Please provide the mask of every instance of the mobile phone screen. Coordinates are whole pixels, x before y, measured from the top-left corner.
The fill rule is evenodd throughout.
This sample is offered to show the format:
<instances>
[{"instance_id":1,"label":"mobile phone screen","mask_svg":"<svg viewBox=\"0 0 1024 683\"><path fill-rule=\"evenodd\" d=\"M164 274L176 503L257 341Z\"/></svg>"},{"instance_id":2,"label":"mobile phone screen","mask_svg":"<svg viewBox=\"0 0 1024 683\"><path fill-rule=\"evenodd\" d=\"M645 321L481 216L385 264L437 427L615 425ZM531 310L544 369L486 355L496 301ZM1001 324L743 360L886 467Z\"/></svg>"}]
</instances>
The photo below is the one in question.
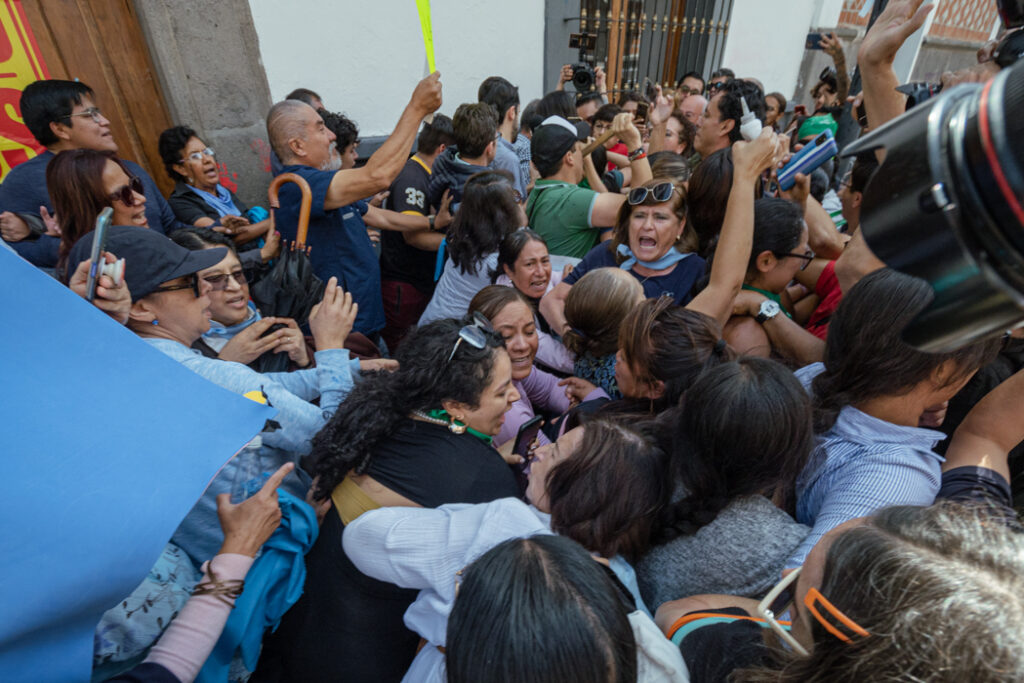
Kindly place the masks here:
<instances>
[{"instance_id":1,"label":"mobile phone screen","mask_svg":"<svg viewBox=\"0 0 1024 683\"><path fill-rule=\"evenodd\" d=\"M536 437L540 430L544 420L539 416L535 416L520 426L513 449L513 453L526 458L530 444Z\"/></svg>"}]
</instances>

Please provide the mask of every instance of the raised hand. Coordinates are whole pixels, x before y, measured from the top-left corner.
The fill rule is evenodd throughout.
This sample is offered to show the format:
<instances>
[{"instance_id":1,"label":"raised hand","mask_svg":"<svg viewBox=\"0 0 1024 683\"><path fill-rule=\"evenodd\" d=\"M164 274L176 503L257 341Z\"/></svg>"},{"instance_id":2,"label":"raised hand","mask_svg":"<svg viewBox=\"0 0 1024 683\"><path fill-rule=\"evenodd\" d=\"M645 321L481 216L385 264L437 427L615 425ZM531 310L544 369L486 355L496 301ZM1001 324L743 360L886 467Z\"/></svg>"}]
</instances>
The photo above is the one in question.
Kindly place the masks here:
<instances>
[{"instance_id":1,"label":"raised hand","mask_svg":"<svg viewBox=\"0 0 1024 683\"><path fill-rule=\"evenodd\" d=\"M338 286L336 277L331 277L326 286L322 301L314 307L309 319L309 325L314 338L317 351L344 348L344 343L354 324L358 310L358 304L353 302L351 293L346 292Z\"/></svg>"}]
</instances>

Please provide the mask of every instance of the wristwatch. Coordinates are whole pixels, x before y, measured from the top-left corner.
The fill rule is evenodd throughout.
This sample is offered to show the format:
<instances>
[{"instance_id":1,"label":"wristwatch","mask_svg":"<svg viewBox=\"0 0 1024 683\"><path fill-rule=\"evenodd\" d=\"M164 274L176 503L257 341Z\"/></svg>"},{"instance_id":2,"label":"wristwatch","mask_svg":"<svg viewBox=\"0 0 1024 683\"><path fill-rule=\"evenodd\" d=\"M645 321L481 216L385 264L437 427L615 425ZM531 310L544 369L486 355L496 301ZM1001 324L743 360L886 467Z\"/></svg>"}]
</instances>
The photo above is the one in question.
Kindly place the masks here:
<instances>
[{"instance_id":1,"label":"wristwatch","mask_svg":"<svg viewBox=\"0 0 1024 683\"><path fill-rule=\"evenodd\" d=\"M755 319L759 323L763 323L773 318L780 313L781 309L780 305L777 302L767 299L761 303Z\"/></svg>"},{"instance_id":2,"label":"wristwatch","mask_svg":"<svg viewBox=\"0 0 1024 683\"><path fill-rule=\"evenodd\" d=\"M629 153L627 158L631 162L641 159L646 158L646 153L643 147L641 146L635 150Z\"/></svg>"},{"instance_id":3,"label":"wristwatch","mask_svg":"<svg viewBox=\"0 0 1024 683\"><path fill-rule=\"evenodd\" d=\"M436 216L431 214L428 218L429 228L428 226L429 231L433 232L436 231L435 224L435 220Z\"/></svg>"}]
</instances>

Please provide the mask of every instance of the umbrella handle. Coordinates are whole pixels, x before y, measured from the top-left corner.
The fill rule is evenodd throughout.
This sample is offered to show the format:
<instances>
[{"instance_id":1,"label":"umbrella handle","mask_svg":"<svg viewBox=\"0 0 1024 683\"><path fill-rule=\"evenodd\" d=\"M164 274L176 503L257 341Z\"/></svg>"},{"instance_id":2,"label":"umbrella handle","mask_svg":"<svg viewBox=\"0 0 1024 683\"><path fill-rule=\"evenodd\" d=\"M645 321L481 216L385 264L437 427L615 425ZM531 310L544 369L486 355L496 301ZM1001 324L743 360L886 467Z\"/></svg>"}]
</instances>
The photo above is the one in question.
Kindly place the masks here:
<instances>
[{"instance_id":1,"label":"umbrella handle","mask_svg":"<svg viewBox=\"0 0 1024 683\"><path fill-rule=\"evenodd\" d=\"M280 186L288 182L296 183L299 187L302 195L299 215L296 242L300 248L304 248L308 230L308 226L312 203L312 195L310 187L307 181L299 175L294 173L282 173L274 178L268 189L269 204L272 212L280 207L278 193Z\"/></svg>"}]
</instances>

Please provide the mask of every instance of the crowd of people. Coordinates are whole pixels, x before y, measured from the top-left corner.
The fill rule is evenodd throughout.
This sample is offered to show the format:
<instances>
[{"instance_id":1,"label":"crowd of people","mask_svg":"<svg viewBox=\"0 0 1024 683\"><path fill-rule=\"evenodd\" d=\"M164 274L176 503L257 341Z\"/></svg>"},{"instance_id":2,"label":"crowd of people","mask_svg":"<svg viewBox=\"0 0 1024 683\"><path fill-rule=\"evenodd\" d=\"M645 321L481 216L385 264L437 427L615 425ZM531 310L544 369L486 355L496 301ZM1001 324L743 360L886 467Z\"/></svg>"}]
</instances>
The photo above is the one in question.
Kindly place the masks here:
<instances>
[{"instance_id":1,"label":"crowd of people","mask_svg":"<svg viewBox=\"0 0 1024 683\"><path fill-rule=\"evenodd\" d=\"M124 280L103 274L92 303L130 331L123 343L147 344L215 384L242 395L257 389L278 414L215 478L169 540L159 563L177 570L152 573L132 594L153 608L125 618L125 603L111 607L97 627L94 680L191 682L200 674L243 681L964 681L1024 681L1024 544L1014 498L1024 424L1021 330L939 354L908 346L900 330L933 300L928 283L885 267L861 236L860 204L885 151L830 162L782 191L775 176L802 143L843 121L850 82L843 44L827 34L821 44L834 61L798 108L748 74L687 72L672 89L608 94L600 69L592 92L567 92L573 69L563 69L557 90L527 102L505 77L484 79L475 102L459 103L443 116L440 73L420 80L387 140L361 164L357 123L329 109L316 92L301 88L270 108L266 122L275 172L297 180L280 186L277 209L249 206L222 183L214 150L187 121L160 134L159 151L174 190L166 199L144 168L122 157L93 91L80 81L39 80L23 89L20 114L45 152L12 169L0 186L0 232L7 247L83 295L98 215L113 210L102 259L125 259ZM860 44L856 126L867 132L902 114L906 97L893 88L895 52L928 15L920 0L891 0ZM277 309L262 296L304 223L316 303L308 315ZM297 565L272 565L261 549L284 518L305 534ZM246 604L246 637L225 649L226 624L258 571L263 594ZM254 453L264 471L240 503L229 496ZM745 109L763 124L759 135L740 135ZM296 581L300 590L270 590L275 581ZM993 75L974 66L963 79Z\"/></svg>"}]
</instances>

